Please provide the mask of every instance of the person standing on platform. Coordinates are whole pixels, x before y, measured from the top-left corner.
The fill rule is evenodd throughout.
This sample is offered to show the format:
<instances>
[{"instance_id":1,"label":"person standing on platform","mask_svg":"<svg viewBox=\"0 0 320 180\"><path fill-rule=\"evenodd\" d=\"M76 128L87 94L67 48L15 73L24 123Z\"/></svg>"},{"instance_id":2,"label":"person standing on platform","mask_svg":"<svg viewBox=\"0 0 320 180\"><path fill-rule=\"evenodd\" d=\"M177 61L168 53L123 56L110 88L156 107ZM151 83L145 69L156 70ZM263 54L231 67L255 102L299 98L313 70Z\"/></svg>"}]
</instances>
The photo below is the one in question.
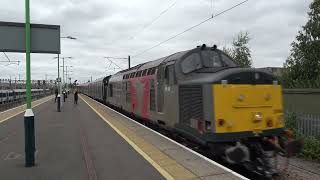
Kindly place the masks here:
<instances>
[{"instance_id":1,"label":"person standing on platform","mask_svg":"<svg viewBox=\"0 0 320 180\"><path fill-rule=\"evenodd\" d=\"M78 100L78 90L75 90L74 97L74 104L77 104Z\"/></svg>"},{"instance_id":2,"label":"person standing on platform","mask_svg":"<svg viewBox=\"0 0 320 180\"><path fill-rule=\"evenodd\" d=\"M56 86L55 91L55 103L57 100L58 92L58 88Z\"/></svg>"}]
</instances>

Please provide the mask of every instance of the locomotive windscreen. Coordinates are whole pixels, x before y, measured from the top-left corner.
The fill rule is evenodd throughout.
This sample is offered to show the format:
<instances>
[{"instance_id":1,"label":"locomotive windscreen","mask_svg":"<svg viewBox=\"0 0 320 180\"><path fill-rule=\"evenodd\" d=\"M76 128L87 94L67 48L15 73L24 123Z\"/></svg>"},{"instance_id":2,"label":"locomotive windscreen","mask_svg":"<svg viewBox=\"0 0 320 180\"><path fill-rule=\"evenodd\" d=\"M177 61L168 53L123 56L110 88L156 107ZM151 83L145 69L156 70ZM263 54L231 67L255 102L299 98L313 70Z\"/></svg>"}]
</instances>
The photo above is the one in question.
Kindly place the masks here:
<instances>
[{"instance_id":1,"label":"locomotive windscreen","mask_svg":"<svg viewBox=\"0 0 320 180\"><path fill-rule=\"evenodd\" d=\"M188 56L181 62L181 66L182 72L186 74L195 71L201 71L199 72L205 71L209 69L213 69L217 70L222 68L231 67L237 67L237 66L233 60L220 50L213 50L210 49L206 50L202 50L200 53L196 52L193 53Z\"/></svg>"},{"instance_id":2,"label":"locomotive windscreen","mask_svg":"<svg viewBox=\"0 0 320 180\"><path fill-rule=\"evenodd\" d=\"M231 60L231 58L226 55L222 52L217 50L209 50L205 51L201 51L201 55L203 60L204 67L211 68L228 67L234 67L238 66Z\"/></svg>"}]
</instances>

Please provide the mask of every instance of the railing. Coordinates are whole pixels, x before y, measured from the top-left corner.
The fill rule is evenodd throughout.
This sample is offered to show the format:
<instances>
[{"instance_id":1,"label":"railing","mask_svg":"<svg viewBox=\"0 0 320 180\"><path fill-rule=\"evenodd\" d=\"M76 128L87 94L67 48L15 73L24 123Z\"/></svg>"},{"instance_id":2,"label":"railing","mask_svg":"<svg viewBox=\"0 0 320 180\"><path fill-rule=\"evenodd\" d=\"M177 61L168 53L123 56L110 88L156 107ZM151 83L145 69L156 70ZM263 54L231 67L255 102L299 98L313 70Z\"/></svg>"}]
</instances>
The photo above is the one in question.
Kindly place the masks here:
<instances>
[{"instance_id":1,"label":"railing","mask_svg":"<svg viewBox=\"0 0 320 180\"><path fill-rule=\"evenodd\" d=\"M1 104L0 105L0 112L5 111L5 110L13 108L26 103L26 98L21 98L23 99L19 99L14 101L12 99L12 101ZM51 90L50 92L46 92L46 93L34 96L32 99L33 100L39 99L46 96L52 95L53 93Z\"/></svg>"},{"instance_id":2,"label":"railing","mask_svg":"<svg viewBox=\"0 0 320 180\"><path fill-rule=\"evenodd\" d=\"M294 125L301 133L307 136L309 136L320 137L320 115L312 114L301 113L297 113L287 112L286 114L286 118L287 120L288 116L295 116L296 120L295 119Z\"/></svg>"}]
</instances>

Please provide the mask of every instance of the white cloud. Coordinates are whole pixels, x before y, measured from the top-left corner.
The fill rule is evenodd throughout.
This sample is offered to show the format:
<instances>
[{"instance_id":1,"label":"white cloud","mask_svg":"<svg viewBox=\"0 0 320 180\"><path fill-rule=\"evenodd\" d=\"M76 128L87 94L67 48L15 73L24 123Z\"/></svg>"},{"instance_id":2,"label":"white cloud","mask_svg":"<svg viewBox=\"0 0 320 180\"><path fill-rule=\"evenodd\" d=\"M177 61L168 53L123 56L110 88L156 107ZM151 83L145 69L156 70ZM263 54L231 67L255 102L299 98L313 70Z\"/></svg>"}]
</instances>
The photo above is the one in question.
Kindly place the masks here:
<instances>
[{"instance_id":1,"label":"white cloud","mask_svg":"<svg viewBox=\"0 0 320 180\"><path fill-rule=\"evenodd\" d=\"M178 33L210 16L232 6L242 0L214 0L212 10L211 0L192 0L186 1L178 0L174 7L173 7L159 19L141 33L142 28L174 2L174 0L124 0L120 1L102 0L72 0L66 1L58 0L33 0L31 6L31 19L33 23L52 24L57 24L61 26L61 34L65 36L69 35L79 38L75 40L62 39L61 44L63 56L73 56L73 60L69 60L65 63L73 66L73 79L88 80L92 75L94 79L116 71L103 56L127 57L152 46ZM250 46L255 67L272 66L281 66L289 54L290 44L294 39L297 32L306 21L308 9L311 0L302 1L282 0L252 0L247 3L200 26L199 27L140 56L132 59L133 65L165 56L175 52L188 49L204 43L211 45L216 44L220 47L231 44L233 38L240 31L248 31L252 38ZM32 79L44 79L46 73L50 79L54 79L57 72L57 62L53 59L56 55L46 55L32 54ZM2 0L0 4L0 21L24 21L24 4L19 0ZM7 53L12 60L22 60L20 66L15 65L5 66L1 63L0 78L18 77L24 75L25 64L23 54L13 53ZM127 67L127 62L122 60L114 60L123 68ZM5 60L4 55L0 53L0 60ZM136 37L130 40L132 36Z\"/></svg>"}]
</instances>

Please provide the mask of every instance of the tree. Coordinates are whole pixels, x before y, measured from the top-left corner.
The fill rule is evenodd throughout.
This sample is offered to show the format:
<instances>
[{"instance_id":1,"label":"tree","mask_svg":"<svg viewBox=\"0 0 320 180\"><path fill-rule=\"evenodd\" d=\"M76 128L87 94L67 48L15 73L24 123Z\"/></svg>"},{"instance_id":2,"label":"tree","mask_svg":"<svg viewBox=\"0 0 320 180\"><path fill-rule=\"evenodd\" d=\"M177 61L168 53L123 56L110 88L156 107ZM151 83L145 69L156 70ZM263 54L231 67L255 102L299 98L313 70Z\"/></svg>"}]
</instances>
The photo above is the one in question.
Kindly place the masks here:
<instances>
[{"instance_id":1,"label":"tree","mask_svg":"<svg viewBox=\"0 0 320 180\"><path fill-rule=\"evenodd\" d=\"M249 33L247 32L240 32L237 36L237 38L233 40L232 46L233 47L229 48L224 47L223 50L226 53L235 60L236 63L241 67L251 67L252 65L251 50L250 52L249 45L248 45L250 40Z\"/></svg>"},{"instance_id":2,"label":"tree","mask_svg":"<svg viewBox=\"0 0 320 180\"><path fill-rule=\"evenodd\" d=\"M297 87L301 86L306 87L315 87L315 85L319 85L320 77L320 0L314 0L310 5L310 12L308 12L308 20L304 27L302 25L302 30L299 31L295 41L291 45L292 47L290 55L287 59L284 65L285 69L283 80L283 84L287 87ZM302 82L304 82L302 86Z\"/></svg>"}]
</instances>

